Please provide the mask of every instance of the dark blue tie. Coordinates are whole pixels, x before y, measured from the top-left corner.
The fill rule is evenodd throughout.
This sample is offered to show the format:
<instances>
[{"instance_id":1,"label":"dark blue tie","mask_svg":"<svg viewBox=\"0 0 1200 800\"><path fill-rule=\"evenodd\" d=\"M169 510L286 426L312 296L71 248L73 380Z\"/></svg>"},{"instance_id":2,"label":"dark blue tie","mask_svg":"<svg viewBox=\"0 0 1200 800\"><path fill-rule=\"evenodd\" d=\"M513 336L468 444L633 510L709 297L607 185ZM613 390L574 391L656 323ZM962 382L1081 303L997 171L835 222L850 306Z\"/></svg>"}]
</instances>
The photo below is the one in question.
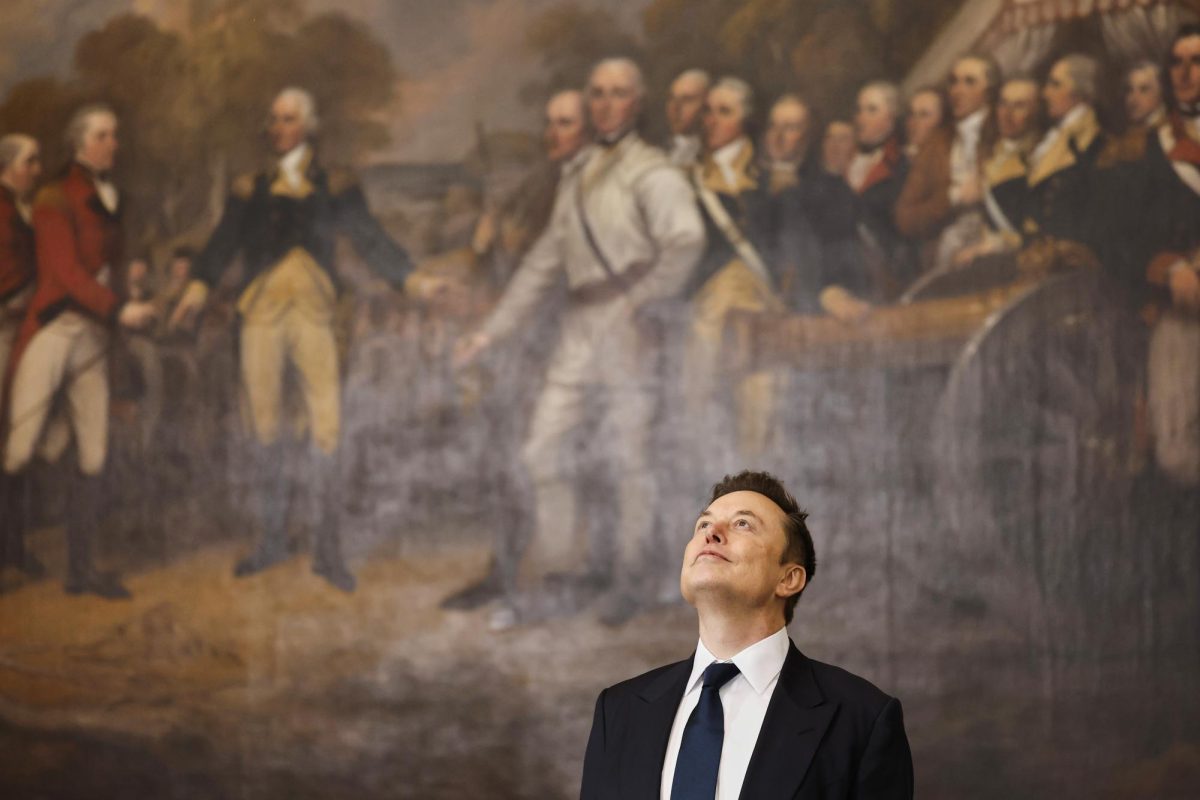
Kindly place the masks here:
<instances>
[{"instance_id":1,"label":"dark blue tie","mask_svg":"<svg viewBox=\"0 0 1200 800\"><path fill-rule=\"evenodd\" d=\"M715 798L724 733L724 715L719 693L720 688L740 673L738 667L732 663L712 663L704 670L700 699L685 727L673 778L671 800L711 800Z\"/></svg>"}]
</instances>

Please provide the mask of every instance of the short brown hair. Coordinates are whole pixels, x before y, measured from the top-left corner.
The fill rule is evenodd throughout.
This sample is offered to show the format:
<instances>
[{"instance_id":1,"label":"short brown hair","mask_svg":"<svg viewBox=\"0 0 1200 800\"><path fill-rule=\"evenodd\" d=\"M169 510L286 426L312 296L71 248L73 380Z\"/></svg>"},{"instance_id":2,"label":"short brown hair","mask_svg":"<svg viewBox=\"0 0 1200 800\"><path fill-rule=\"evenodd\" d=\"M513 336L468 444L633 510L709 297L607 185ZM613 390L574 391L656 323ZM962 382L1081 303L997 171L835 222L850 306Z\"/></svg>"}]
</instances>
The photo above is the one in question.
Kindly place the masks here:
<instances>
[{"instance_id":1,"label":"short brown hair","mask_svg":"<svg viewBox=\"0 0 1200 800\"><path fill-rule=\"evenodd\" d=\"M786 542L781 563L797 563L805 569L806 577L805 589L815 574L816 568L815 551L811 534L806 525L807 514L777 478L766 472L745 470L734 475L727 475L713 487L709 504L725 495L740 491L751 491L762 495L773 501L784 513L783 527L786 537ZM804 588L786 599L784 610L785 624L791 623L794 609Z\"/></svg>"}]
</instances>

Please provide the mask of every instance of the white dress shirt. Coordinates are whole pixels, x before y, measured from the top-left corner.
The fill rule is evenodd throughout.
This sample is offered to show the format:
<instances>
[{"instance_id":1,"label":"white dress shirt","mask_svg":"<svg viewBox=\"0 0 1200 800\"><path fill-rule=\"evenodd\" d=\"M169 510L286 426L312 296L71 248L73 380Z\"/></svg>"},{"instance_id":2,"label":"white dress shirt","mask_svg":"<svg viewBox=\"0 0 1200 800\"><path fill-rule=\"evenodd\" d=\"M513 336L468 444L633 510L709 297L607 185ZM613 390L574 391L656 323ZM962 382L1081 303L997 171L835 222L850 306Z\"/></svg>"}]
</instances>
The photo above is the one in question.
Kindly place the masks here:
<instances>
[{"instance_id":1,"label":"white dress shirt","mask_svg":"<svg viewBox=\"0 0 1200 800\"><path fill-rule=\"evenodd\" d=\"M982 129L988 114L987 108L982 108L960 121L956 125L956 135L951 149L950 164L951 185L949 190L951 203L958 204L962 186L970 177L978 175L978 148L981 137Z\"/></svg>"},{"instance_id":2,"label":"white dress shirt","mask_svg":"<svg viewBox=\"0 0 1200 800\"><path fill-rule=\"evenodd\" d=\"M746 648L730 659L739 669L740 673L719 690L724 715L725 731L717 780L716 800L737 800L741 792L749 763L790 645L786 627ZM675 770L685 726L700 698L703 672L710 664L719 661L705 646L702 640L698 643L692 670L672 726L661 775L660 800L670 800Z\"/></svg>"}]
</instances>

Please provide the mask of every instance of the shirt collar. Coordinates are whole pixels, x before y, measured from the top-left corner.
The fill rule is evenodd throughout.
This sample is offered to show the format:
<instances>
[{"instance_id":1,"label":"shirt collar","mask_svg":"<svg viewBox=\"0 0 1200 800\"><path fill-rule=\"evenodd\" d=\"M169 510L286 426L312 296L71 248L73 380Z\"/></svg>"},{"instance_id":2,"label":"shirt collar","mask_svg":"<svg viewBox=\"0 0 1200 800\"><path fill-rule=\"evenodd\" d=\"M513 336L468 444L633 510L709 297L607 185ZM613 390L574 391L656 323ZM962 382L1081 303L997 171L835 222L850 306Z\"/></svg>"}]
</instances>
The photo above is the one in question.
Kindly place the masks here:
<instances>
[{"instance_id":1,"label":"shirt collar","mask_svg":"<svg viewBox=\"0 0 1200 800\"><path fill-rule=\"evenodd\" d=\"M590 156L595 148L594 145L586 144L574 154L565 159L561 163L561 171L564 175L572 173L580 169Z\"/></svg>"},{"instance_id":2,"label":"shirt collar","mask_svg":"<svg viewBox=\"0 0 1200 800\"><path fill-rule=\"evenodd\" d=\"M739 137L739 138L725 145L713 152L712 157L714 161L724 169L731 169L734 163L741 154L743 149L747 142L746 137Z\"/></svg>"},{"instance_id":3,"label":"shirt collar","mask_svg":"<svg viewBox=\"0 0 1200 800\"><path fill-rule=\"evenodd\" d=\"M781 671L788 652L790 641L785 626L769 636L744 649L730 659L736 666L756 693L762 694ZM720 661L705 646L701 638L698 642L691 674L687 684L687 692L694 690L697 686L705 669L714 662Z\"/></svg>"},{"instance_id":4,"label":"shirt collar","mask_svg":"<svg viewBox=\"0 0 1200 800\"><path fill-rule=\"evenodd\" d=\"M978 137L985 122L989 110L985 107L979 109L961 120L957 122L957 129L960 136L965 137Z\"/></svg>"},{"instance_id":5,"label":"shirt collar","mask_svg":"<svg viewBox=\"0 0 1200 800\"><path fill-rule=\"evenodd\" d=\"M1074 107L1054 126L1056 130L1066 130L1083 116L1089 110L1089 106L1085 103L1079 103Z\"/></svg>"},{"instance_id":6,"label":"shirt collar","mask_svg":"<svg viewBox=\"0 0 1200 800\"><path fill-rule=\"evenodd\" d=\"M290 176L299 176L303 163L309 152L310 148L307 142L302 142L282 157L279 161L280 169Z\"/></svg>"}]
</instances>

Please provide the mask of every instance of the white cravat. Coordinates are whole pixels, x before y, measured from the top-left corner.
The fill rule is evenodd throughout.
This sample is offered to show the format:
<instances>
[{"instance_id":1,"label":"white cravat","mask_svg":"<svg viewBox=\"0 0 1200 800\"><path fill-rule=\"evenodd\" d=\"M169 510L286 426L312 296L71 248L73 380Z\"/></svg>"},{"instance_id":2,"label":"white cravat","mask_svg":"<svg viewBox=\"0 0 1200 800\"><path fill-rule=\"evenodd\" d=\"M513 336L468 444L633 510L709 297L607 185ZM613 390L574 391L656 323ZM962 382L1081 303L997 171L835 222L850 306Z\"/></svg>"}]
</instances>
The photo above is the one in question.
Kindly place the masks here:
<instances>
[{"instance_id":1,"label":"white cravat","mask_svg":"<svg viewBox=\"0 0 1200 800\"><path fill-rule=\"evenodd\" d=\"M978 160L978 147L981 136L982 128L987 117L987 108L982 108L957 123L957 132L951 149L950 170L951 180L950 193L951 203L955 202L963 185L969 177L977 172Z\"/></svg>"},{"instance_id":2,"label":"white cravat","mask_svg":"<svg viewBox=\"0 0 1200 800\"><path fill-rule=\"evenodd\" d=\"M738 175L734 163L741 154L747 140L743 136L721 147L712 154L713 161L720 170L727 186L731 188L736 187Z\"/></svg>"},{"instance_id":3,"label":"white cravat","mask_svg":"<svg viewBox=\"0 0 1200 800\"><path fill-rule=\"evenodd\" d=\"M310 149L306 142L302 142L282 157L279 162L280 171L290 188L299 189L304 178L301 168L305 158L308 154Z\"/></svg>"},{"instance_id":4,"label":"white cravat","mask_svg":"<svg viewBox=\"0 0 1200 800\"><path fill-rule=\"evenodd\" d=\"M1067 128L1087 112L1088 106L1081 102L1072 109L1055 125L1047 132L1031 154L1029 164L1037 165Z\"/></svg>"},{"instance_id":5,"label":"white cravat","mask_svg":"<svg viewBox=\"0 0 1200 800\"><path fill-rule=\"evenodd\" d=\"M725 731L718 774L715 800L738 800L750 760L790 645L786 627L782 627L779 631L746 648L730 659L741 672L721 688L719 693L724 713ZM698 643L691 673L673 723L662 768L660 787L660 800L670 800L675 769L685 726L700 699L703 670L718 659L705 647L702 640Z\"/></svg>"}]
</instances>

